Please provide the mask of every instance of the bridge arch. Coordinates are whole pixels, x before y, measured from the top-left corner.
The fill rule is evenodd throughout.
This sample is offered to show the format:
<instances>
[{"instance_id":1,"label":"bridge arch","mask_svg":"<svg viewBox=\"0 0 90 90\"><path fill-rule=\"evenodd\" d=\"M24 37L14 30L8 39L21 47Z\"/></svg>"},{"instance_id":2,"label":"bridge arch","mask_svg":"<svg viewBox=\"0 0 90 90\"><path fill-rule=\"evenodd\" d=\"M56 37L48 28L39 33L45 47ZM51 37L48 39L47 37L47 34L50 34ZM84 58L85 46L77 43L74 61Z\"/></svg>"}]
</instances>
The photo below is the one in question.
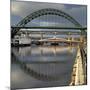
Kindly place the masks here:
<instances>
[{"instance_id":1,"label":"bridge arch","mask_svg":"<svg viewBox=\"0 0 90 90\"><path fill-rule=\"evenodd\" d=\"M47 8L43 9L36 11L32 13L27 16L16 25L16 26L20 26L18 27L23 26L24 26L31 21L36 18L44 15L55 15L63 17L68 20L72 23L77 27L81 27L81 25L72 17L68 14L60 10L55 9L51 8Z\"/></svg>"},{"instance_id":2,"label":"bridge arch","mask_svg":"<svg viewBox=\"0 0 90 90\"><path fill-rule=\"evenodd\" d=\"M56 15L62 17L66 19L75 25L75 27L79 27L82 28L82 27L79 22L76 21L73 17L66 13L60 10L51 8L44 8L46 9L42 9L34 12L30 14L20 21L16 26L16 27L23 27L28 23L32 21L34 19L41 16L46 15ZM12 36L16 34L20 29L21 28L17 28L19 29L12 30Z\"/></svg>"}]
</instances>

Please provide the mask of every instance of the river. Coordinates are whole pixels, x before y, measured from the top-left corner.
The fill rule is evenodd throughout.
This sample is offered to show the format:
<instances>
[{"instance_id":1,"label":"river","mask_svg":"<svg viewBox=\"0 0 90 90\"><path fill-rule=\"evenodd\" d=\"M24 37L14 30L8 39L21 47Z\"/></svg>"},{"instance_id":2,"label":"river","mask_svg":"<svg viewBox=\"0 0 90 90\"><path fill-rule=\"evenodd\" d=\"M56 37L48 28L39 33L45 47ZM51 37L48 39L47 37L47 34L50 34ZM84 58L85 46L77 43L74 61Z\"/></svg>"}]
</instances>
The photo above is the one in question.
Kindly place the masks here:
<instances>
[{"instance_id":1,"label":"river","mask_svg":"<svg viewBox=\"0 0 90 90\"><path fill-rule=\"evenodd\" d=\"M36 87L34 88L42 87L59 86L65 86L69 85L71 81L71 77L74 63L75 62L75 58L77 53L77 47L61 46L31 46L33 47L30 46L26 47L12 47L11 49L13 53L11 56L11 88L13 89L30 88Z\"/></svg>"}]
</instances>

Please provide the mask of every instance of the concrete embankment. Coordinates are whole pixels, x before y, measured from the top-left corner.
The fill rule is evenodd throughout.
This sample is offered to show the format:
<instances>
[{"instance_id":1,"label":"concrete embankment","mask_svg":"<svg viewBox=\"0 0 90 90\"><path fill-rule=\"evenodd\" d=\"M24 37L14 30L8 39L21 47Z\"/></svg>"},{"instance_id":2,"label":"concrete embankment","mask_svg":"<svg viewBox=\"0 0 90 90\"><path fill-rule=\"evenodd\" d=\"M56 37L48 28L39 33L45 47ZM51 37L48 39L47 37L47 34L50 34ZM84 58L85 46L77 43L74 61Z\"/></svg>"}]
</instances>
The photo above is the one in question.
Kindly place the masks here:
<instances>
[{"instance_id":1,"label":"concrete embankment","mask_svg":"<svg viewBox=\"0 0 90 90\"><path fill-rule=\"evenodd\" d=\"M81 49L78 45L78 49L75 61L73 68L72 77L70 85L82 85L86 84L86 72L85 59L84 52L82 50L84 49Z\"/></svg>"}]
</instances>

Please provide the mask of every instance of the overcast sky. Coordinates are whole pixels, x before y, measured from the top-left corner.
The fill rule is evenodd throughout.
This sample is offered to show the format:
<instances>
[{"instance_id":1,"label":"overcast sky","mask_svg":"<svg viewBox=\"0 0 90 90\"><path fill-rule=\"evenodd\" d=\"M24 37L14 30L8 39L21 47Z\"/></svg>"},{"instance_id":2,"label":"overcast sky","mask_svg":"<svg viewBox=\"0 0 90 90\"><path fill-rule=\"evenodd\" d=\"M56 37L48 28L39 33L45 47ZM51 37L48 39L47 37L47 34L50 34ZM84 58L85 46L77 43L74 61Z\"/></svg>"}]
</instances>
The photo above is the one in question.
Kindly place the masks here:
<instances>
[{"instance_id":1,"label":"overcast sky","mask_svg":"<svg viewBox=\"0 0 90 90\"><path fill-rule=\"evenodd\" d=\"M53 8L64 11L65 12L69 14L70 15L79 22L82 26L86 26L87 22L86 24L87 20L86 22L87 18L87 7L84 5L75 5L65 4L61 4L51 3L53 4L49 3L45 3L35 2L25 1L27 2L23 1L16 1L12 0L11 3L11 25L15 25L26 16L35 11L40 10L38 9L49 8ZM48 21L46 21L44 17L41 17L42 22L41 23L37 23L41 21L39 19L41 18L38 18L31 23L31 25L36 25L40 24L43 25L47 23L51 23L49 24L52 25L55 23L58 25L60 23L61 23L59 19L63 19L62 18L54 16L50 15L52 16L48 16ZM52 17L54 20L54 18L56 19L54 23L52 20ZM67 20L66 23L68 24Z\"/></svg>"}]
</instances>

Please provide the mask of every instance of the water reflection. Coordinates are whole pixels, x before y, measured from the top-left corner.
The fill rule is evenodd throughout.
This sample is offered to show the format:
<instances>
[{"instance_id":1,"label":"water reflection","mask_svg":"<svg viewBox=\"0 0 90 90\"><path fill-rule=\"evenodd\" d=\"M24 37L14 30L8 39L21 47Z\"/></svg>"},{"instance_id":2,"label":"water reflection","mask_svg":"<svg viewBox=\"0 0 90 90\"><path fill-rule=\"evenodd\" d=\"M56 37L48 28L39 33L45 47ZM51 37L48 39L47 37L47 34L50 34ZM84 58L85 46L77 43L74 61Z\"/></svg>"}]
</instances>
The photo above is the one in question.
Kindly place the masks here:
<instances>
[{"instance_id":1,"label":"water reflection","mask_svg":"<svg viewBox=\"0 0 90 90\"><path fill-rule=\"evenodd\" d=\"M72 68L73 66L77 51L78 50L74 47L65 47L55 46L57 47L52 46L44 47L39 46L37 47L26 47L12 48L12 53L13 51L12 58L12 63L11 80L11 87L14 88L22 88L39 87L50 86L54 86L69 85L70 84Z\"/></svg>"}]
</instances>

